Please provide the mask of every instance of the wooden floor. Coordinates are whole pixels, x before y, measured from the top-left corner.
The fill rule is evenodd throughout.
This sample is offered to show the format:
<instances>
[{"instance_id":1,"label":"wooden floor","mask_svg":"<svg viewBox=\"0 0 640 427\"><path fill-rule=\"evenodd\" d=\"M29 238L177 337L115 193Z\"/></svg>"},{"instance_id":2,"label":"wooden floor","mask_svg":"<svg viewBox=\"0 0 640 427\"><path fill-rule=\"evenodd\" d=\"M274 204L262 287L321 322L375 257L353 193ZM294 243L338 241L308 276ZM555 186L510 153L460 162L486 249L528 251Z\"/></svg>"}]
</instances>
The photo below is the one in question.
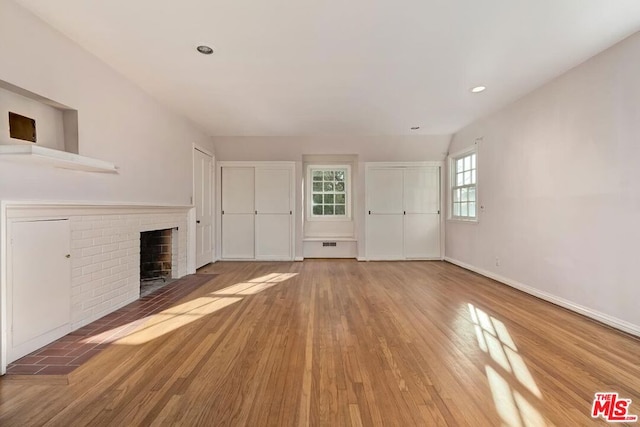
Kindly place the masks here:
<instances>
[{"instance_id":1,"label":"wooden floor","mask_svg":"<svg viewBox=\"0 0 640 427\"><path fill-rule=\"evenodd\" d=\"M312 260L299 263L218 263L207 267L201 272L221 274L177 305L150 318L140 329L107 348L73 373L68 386L0 380L0 426L60 425L123 426L139 425L272 426L316 425L463 426L589 426L605 422L589 417L595 392L612 391L632 400L631 413L640 414L640 341L490 280L443 262L359 263L355 261Z\"/></svg>"}]
</instances>

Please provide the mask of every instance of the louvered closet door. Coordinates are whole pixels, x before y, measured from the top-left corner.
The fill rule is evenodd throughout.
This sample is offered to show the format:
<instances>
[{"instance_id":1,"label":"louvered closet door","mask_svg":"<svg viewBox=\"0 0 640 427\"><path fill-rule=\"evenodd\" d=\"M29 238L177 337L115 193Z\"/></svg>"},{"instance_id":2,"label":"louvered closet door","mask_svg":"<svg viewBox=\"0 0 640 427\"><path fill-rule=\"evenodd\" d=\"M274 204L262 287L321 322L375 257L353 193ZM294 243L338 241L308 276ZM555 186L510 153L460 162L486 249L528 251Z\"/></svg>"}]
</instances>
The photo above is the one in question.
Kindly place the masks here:
<instances>
[{"instance_id":1,"label":"louvered closet door","mask_svg":"<svg viewBox=\"0 0 640 427\"><path fill-rule=\"evenodd\" d=\"M254 205L255 189L255 167L222 167L222 257L226 259L255 259L255 209Z\"/></svg>"},{"instance_id":2,"label":"louvered closet door","mask_svg":"<svg viewBox=\"0 0 640 427\"><path fill-rule=\"evenodd\" d=\"M403 170L399 168L372 168L368 170L366 186L367 196L367 229L366 236L367 258L371 260L391 260L404 258L403 249L404 232L403 221Z\"/></svg>"},{"instance_id":3,"label":"louvered closet door","mask_svg":"<svg viewBox=\"0 0 640 427\"><path fill-rule=\"evenodd\" d=\"M440 200L439 167L421 167L404 169L404 211L406 212L404 220L404 254L407 259L440 258L440 216L439 212Z\"/></svg>"},{"instance_id":4,"label":"louvered closet door","mask_svg":"<svg viewBox=\"0 0 640 427\"><path fill-rule=\"evenodd\" d=\"M291 192L292 174L291 169L259 167L256 171L255 185L256 189L255 197L256 207L256 258L267 260L292 260L291 235L292 207Z\"/></svg>"}]
</instances>

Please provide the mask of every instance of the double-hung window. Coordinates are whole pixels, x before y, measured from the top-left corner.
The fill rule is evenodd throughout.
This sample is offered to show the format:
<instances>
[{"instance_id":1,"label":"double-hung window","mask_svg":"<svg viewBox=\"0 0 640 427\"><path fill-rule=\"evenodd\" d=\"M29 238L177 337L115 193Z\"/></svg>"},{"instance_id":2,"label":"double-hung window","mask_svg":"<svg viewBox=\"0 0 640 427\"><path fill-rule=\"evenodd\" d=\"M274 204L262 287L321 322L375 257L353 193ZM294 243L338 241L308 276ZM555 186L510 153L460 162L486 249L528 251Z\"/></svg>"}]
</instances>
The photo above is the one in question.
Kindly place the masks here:
<instances>
[{"instance_id":1,"label":"double-hung window","mask_svg":"<svg viewBox=\"0 0 640 427\"><path fill-rule=\"evenodd\" d=\"M307 170L308 190L308 201L307 205L308 213L308 219L312 220L331 219L346 219L350 218L350 167L346 165L325 166L309 165Z\"/></svg>"},{"instance_id":2,"label":"double-hung window","mask_svg":"<svg viewBox=\"0 0 640 427\"><path fill-rule=\"evenodd\" d=\"M450 211L450 219L477 221L477 160L476 162L477 152L473 150L451 157L450 163L451 177L451 193L450 198L451 202Z\"/></svg>"}]
</instances>

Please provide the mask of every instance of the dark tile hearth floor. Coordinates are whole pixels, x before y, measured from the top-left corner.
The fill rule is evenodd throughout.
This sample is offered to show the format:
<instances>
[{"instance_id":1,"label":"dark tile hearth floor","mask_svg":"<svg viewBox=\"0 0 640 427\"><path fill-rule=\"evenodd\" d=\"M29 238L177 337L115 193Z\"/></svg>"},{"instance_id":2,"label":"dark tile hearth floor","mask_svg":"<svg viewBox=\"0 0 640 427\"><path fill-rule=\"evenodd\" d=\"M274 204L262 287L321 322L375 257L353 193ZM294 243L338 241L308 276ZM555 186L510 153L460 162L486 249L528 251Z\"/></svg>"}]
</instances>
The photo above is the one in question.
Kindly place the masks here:
<instances>
[{"instance_id":1,"label":"dark tile hearth floor","mask_svg":"<svg viewBox=\"0 0 640 427\"><path fill-rule=\"evenodd\" d=\"M64 375L68 374L105 348L111 343L127 335L145 321L147 317L160 312L170 307L196 289L214 278L216 274L194 274L175 281L130 304L87 325L9 364L7 370L7 375Z\"/></svg>"}]
</instances>

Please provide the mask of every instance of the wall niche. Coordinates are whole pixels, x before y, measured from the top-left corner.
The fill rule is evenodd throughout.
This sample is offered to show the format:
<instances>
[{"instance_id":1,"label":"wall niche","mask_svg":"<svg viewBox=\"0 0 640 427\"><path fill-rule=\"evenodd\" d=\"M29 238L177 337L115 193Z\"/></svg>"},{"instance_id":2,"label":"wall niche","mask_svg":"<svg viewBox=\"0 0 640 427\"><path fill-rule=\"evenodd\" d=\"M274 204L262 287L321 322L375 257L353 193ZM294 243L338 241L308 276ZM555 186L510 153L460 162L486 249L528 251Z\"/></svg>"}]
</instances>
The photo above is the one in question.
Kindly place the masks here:
<instances>
[{"instance_id":1,"label":"wall niche","mask_svg":"<svg viewBox=\"0 0 640 427\"><path fill-rule=\"evenodd\" d=\"M0 80L0 145L36 145L78 155L78 111L69 107ZM27 129L29 119L33 121L34 129L32 137Z\"/></svg>"}]
</instances>

